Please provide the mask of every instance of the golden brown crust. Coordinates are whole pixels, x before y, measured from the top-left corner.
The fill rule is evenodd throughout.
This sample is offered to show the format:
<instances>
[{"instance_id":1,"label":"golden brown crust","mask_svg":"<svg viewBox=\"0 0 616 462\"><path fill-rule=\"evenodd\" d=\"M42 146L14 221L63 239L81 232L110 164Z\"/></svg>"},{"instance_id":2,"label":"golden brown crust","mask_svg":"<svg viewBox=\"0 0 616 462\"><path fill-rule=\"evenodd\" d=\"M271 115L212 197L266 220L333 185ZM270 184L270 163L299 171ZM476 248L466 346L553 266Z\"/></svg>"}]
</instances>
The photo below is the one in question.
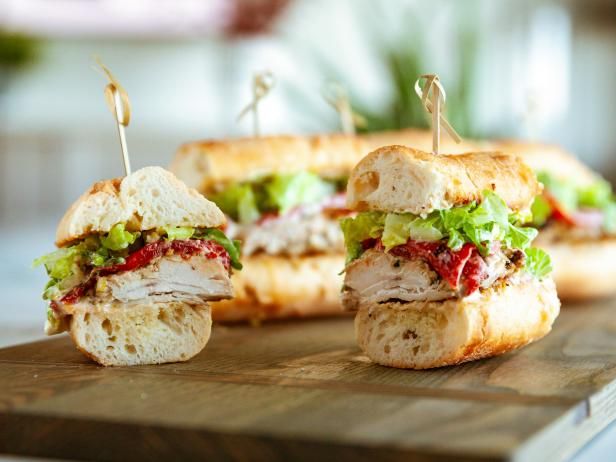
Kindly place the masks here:
<instances>
[{"instance_id":1,"label":"golden brown crust","mask_svg":"<svg viewBox=\"0 0 616 462\"><path fill-rule=\"evenodd\" d=\"M411 128L401 130L374 132L358 136L368 144L368 148L370 152L384 146L399 145L406 146L418 150L428 152L432 152L432 134L430 130L416 129ZM460 154L470 152L477 152L485 150L483 143L477 141L464 139L459 143L454 142L449 136L443 135L440 141L440 152L451 154Z\"/></svg>"},{"instance_id":2,"label":"golden brown crust","mask_svg":"<svg viewBox=\"0 0 616 462\"><path fill-rule=\"evenodd\" d=\"M212 316L215 321L235 321L258 320L342 314L342 308L339 295L343 277L339 274L344 266L344 256L340 254L296 257L273 256L262 254L243 259L244 269L233 274L232 281L235 291L235 299L211 303L212 309Z\"/></svg>"},{"instance_id":3,"label":"golden brown crust","mask_svg":"<svg viewBox=\"0 0 616 462\"><path fill-rule=\"evenodd\" d=\"M385 303L361 307L357 314L355 322L358 343L371 360L380 364L399 368L422 369L452 365L502 354L525 345L546 335L558 314L560 305L553 281L547 277L541 282L532 280L514 285L506 285L484 291L477 298L453 299L442 302Z\"/></svg>"},{"instance_id":4,"label":"golden brown crust","mask_svg":"<svg viewBox=\"0 0 616 462\"><path fill-rule=\"evenodd\" d=\"M116 223L126 223L127 229L134 231L142 231L167 226L218 227L227 223L224 215L213 202L209 201L195 190L189 188L171 173L159 167L147 167L137 171L126 177L100 181L93 185L71 205L59 223L56 234L56 246L65 246L92 233L107 233Z\"/></svg>"},{"instance_id":5,"label":"golden brown crust","mask_svg":"<svg viewBox=\"0 0 616 462\"><path fill-rule=\"evenodd\" d=\"M169 169L189 185L205 193L211 192L229 183L247 180L273 173L294 173L300 171L310 171L326 177L346 176L352 168L368 151L366 143L361 138L338 134L305 137L293 136L271 136L259 138L246 138L231 140L211 140L188 143L180 147Z\"/></svg>"},{"instance_id":6,"label":"golden brown crust","mask_svg":"<svg viewBox=\"0 0 616 462\"><path fill-rule=\"evenodd\" d=\"M490 143L490 149L492 149L519 156L528 165L537 173L544 171L549 173L558 178L565 179L573 179L579 184L588 184L597 180L598 176L590 169L573 155L562 148L555 145L528 142L513 140L497 140Z\"/></svg>"},{"instance_id":7,"label":"golden brown crust","mask_svg":"<svg viewBox=\"0 0 616 462\"><path fill-rule=\"evenodd\" d=\"M374 210L420 214L480 200L484 190L493 190L514 210L527 209L535 196L540 192L540 186L532 170L517 157L497 152L468 153L457 155L435 155L403 146L388 146L377 149L367 156L354 168L349 179L347 190L347 205L354 210Z\"/></svg>"}]
</instances>

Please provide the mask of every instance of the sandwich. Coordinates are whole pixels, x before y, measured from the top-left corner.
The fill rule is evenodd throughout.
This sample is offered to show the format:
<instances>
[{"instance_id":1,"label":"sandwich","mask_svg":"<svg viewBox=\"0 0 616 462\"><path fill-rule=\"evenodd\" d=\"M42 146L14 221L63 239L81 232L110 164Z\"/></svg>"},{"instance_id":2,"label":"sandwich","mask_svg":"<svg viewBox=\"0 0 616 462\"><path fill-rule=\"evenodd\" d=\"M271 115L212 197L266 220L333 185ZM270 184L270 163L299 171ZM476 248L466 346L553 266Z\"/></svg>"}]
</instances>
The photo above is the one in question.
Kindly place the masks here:
<instances>
[{"instance_id":1,"label":"sandwich","mask_svg":"<svg viewBox=\"0 0 616 462\"><path fill-rule=\"evenodd\" d=\"M535 244L549 252L554 266L553 276L561 299L574 301L616 295L616 208L616 201L610 184L570 154L556 146L510 141L495 143L496 148L508 152L516 152L536 172L539 180L544 186L543 194L536 198L532 207L533 213L533 224L540 232Z\"/></svg>"},{"instance_id":2,"label":"sandwich","mask_svg":"<svg viewBox=\"0 0 616 462\"><path fill-rule=\"evenodd\" d=\"M45 332L50 335L68 330L77 348L93 360L106 366L153 364L188 360L202 350L209 339L212 321L209 302L233 297L233 290L230 276L232 268L241 269L238 247L221 230L225 225L225 216L216 205L185 185L169 172L159 167L146 167L125 177L95 183L68 210L57 227L56 244L59 249L36 260L34 265L44 265L50 279L42 297L49 302Z\"/></svg>"},{"instance_id":3,"label":"sandwich","mask_svg":"<svg viewBox=\"0 0 616 462\"><path fill-rule=\"evenodd\" d=\"M355 136L339 134L311 136L277 136L220 141L189 142L179 149L170 168L180 179L214 200L227 215L229 236L242 242L243 271L232 276L236 294L235 299L212 304L214 320L222 321L259 320L277 318L343 314L339 293L342 282L340 270L344 265L344 244L337 220L352 213L345 206L346 181L354 165L367 153L383 144L382 140L388 137L403 137L427 149L432 138L420 129Z\"/></svg>"},{"instance_id":4,"label":"sandwich","mask_svg":"<svg viewBox=\"0 0 616 462\"><path fill-rule=\"evenodd\" d=\"M358 215L341 220L347 255L341 299L345 308L356 312L355 325L357 341L369 358L379 364L401 368L422 369L456 364L501 354L541 338L550 331L560 307L554 283L549 275L551 268L550 257L542 250L530 246L538 230L524 225L531 219L530 208L541 187L532 171L517 157L495 152L485 152L438 156L402 146L390 146L378 149L361 160L351 173L347 189L347 206Z\"/></svg>"},{"instance_id":5,"label":"sandwich","mask_svg":"<svg viewBox=\"0 0 616 462\"><path fill-rule=\"evenodd\" d=\"M232 276L236 294L235 299L218 302L212 305L214 321L256 321L279 318L342 314L339 292L343 277L339 274L344 264L344 245L337 219L350 214L345 205L346 180L350 171L367 150L365 142L352 136L334 135L309 137L278 136L220 141L190 142L179 149L170 168L178 177L212 199L228 217L226 232L230 238L240 240L244 270Z\"/></svg>"}]
</instances>

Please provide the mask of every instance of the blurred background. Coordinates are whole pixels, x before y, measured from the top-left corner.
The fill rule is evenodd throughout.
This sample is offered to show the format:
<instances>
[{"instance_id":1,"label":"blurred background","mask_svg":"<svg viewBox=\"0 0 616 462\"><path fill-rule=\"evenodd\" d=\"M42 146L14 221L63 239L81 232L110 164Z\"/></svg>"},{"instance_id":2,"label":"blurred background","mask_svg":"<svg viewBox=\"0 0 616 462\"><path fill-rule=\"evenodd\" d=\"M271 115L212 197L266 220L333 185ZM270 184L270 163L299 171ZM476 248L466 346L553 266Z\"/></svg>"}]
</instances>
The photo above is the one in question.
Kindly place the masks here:
<instances>
[{"instance_id":1,"label":"blurred background","mask_svg":"<svg viewBox=\"0 0 616 462\"><path fill-rule=\"evenodd\" d=\"M134 169L151 164L167 166L176 148L186 140L251 135L252 125L249 117L237 123L236 116L251 99L251 78L255 71L271 70L278 79L275 87L260 107L262 132L267 134L339 131L339 118L322 97L323 82L334 79L348 90L353 107L368 121L362 131L428 125L411 85L420 73L438 73L446 89L449 120L466 137L518 137L562 144L612 181L616 176L616 0L545 0L422 0L207 0L0 0L0 288L8 299L0 313L0 346L40 336L46 308L39 295L46 280L43 269L31 269L31 260L52 249L56 223L70 203L94 181L123 174L116 129L103 99L104 78L92 68L94 54L110 67L130 95L133 113L126 135Z\"/></svg>"}]
</instances>

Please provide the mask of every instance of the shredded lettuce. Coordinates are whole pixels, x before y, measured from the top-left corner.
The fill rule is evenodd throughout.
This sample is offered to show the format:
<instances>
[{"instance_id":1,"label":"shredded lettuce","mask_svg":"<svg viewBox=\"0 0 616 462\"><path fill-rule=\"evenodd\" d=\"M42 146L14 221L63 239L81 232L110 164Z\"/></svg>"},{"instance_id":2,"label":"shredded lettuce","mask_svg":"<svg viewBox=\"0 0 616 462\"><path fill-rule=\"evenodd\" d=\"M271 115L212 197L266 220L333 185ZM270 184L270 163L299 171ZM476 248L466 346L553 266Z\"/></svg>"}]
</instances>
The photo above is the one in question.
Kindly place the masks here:
<instances>
[{"instance_id":1,"label":"shredded lettuce","mask_svg":"<svg viewBox=\"0 0 616 462\"><path fill-rule=\"evenodd\" d=\"M367 239L379 237L382 233L385 219L385 214L378 212L366 212L358 214L355 218L345 218L339 221L344 237L345 244L347 251L347 263L359 257L363 251L361 243Z\"/></svg>"},{"instance_id":2,"label":"shredded lettuce","mask_svg":"<svg viewBox=\"0 0 616 462\"><path fill-rule=\"evenodd\" d=\"M170 227L163 227L162 229L167 236L167 240L184 240L189 239L194 235L195 229L191 227L174 227L168 226Z\"/></svg>"},{"instance_id":3,"label":"shredded lettuce","mask_svg":"<svg viewBox=\"0 0 616 462\"><path fill-rule=\"evenodd\" d=\"M272 212L285 213L298 205L316 203L333 194L342 188L343 182L335 180L327 180L308 172L301 172L294 174L285 174L266 176L252 181L232 185L212 197L213 201L220 207L222 211L233 219L242 223L250 223L256 221L264 212Z\"/></svg>"},{"instance_id":4,"label":"shredded lettuce","mask_svg":"<svg viewBox=\"0 0 616 462\"><path fill-rule=\"evenodd\" d=\"M100 241L102 246L110 250L115 251L126 249L129 245L133 244L140 235L139 231L133 233L125 230L125 223L119 223L114 225L106 236L101 237Z\"/></svg>"},{"instance_id":5,"label":"shredded lettuce","mask_svg":"<svg viewBox=\"0 0 616 462\"><path fill-rule=\"evenodd\" d=\"M409 213L392 213L366 212L360 213L354 218L346 218L340 221L347 250L347 263L357 258L363 253L362 241L371 238L380 238L386 250L405 243L410 239L422 241L437 241L445 239L451 249L458 250L466 243L473 243L483 255L488 255L492 242L499 241L506 247L524 250L528 249L538 232L535 228L522 226L530 217L526 214L513 213L501 198L492 191L484 191L481 204L471 203L466 205L433 212L424 217L417 216ZM534 262L533 271L538 275L546 267ZM532 252L532 258L539 260L539 253Z\"/></svg>"}]
</instances>

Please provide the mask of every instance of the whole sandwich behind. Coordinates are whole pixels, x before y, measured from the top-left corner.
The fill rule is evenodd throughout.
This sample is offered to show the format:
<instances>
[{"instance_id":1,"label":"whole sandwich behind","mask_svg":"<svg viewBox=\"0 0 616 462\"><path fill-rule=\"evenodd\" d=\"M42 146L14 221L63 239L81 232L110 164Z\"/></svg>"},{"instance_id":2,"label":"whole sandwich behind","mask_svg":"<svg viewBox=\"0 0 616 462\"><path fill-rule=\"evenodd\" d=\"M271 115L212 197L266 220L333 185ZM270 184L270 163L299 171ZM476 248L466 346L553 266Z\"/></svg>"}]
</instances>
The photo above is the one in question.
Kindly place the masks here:
<instances>
[{"instance_id":1,"label":"whole sandwich behind","mask_svg":"<svg viewBox=\"0 0 616 462\"><path fill-rule=\"evenodd\" d=\"M56 238L57 251L40 258L34 264L44 264L50 278L42 297L50 302L45 331L51 335L67 330L79 350L102 365L152 364L187 360L202 350L209 339L212 321L208 302L232 297L231 268L240 268L238 248L220 229L226 223L224 215L215 204L181 182L169 172L159 167L147 167L125 177L96 183L69 208L58 226Z\"/></svg>"},{"instance_id":2,"label":"whole sandwich behind","mask_svg":"<svg viewBox=\"0 0 616 462\"><path fill-rule=\"evenodd\" d=\"M530 206L541 188L532 171L517 157L498 153L471 153L452 156L437 156L401 146L379 148L361 160L351 173L347 189L348 208L359 212L356 217L344 219L342 224L347 252L347 262L342 297L345 308L357 311L355 324L358 343L368 356L377 363L394 367L420 369L450 365L504 353L538 339L549 333L560 306L553 281L549 276L551 268L549 256L543 251L529 246L538 233L535 229L523 225L531 219Z\"/></svg>"},{"instance_id":3,"label":"whole sandwich behind","mask_svg":"<svg viewBox=\"0 0 616 462\"><path fill-rule=\"evenodd\" d=\"M179 149L170 168L181 178L217 203L228 217L227 232L231 238L241 240L244 270L232 277L237 297L213 305L213 320L233 321L343 314L338 293L342 280L340 270L344 263L344 245L337 219L350 214L345 205L346 180L352 168L368 150L365 142L355 137L342 135L308 137L278 136L188 143Z\"/></svg>"}]
</instances>

